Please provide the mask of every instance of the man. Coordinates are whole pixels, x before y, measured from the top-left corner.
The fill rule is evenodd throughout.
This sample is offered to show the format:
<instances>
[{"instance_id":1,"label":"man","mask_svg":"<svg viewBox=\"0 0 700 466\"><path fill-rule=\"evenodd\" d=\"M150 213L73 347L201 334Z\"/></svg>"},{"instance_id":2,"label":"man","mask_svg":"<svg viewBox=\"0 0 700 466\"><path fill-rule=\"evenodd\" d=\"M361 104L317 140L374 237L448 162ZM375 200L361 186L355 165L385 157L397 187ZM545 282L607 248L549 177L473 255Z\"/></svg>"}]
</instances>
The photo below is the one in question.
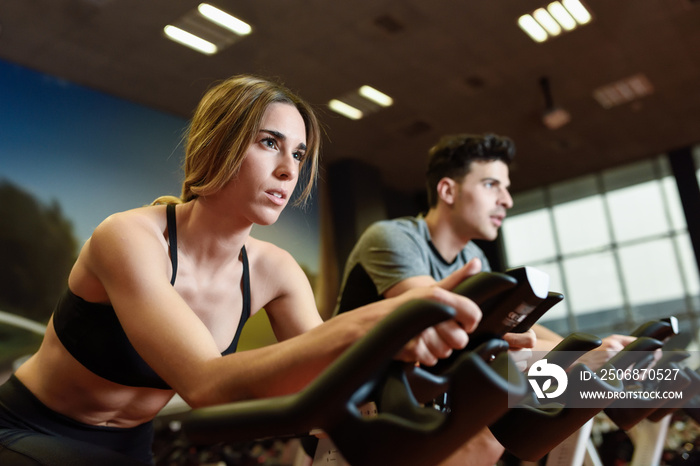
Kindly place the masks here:
<instances>
[{"instance_id":1,"label":"man","mask_svg":"<svg viewBox=\"0 0 700 466\"><path fill-rule=\"evenodd\" d=\"M450 289L469 276L479 271L490 271L490 265L484 253L472 240L495 240L508 210L514 205L508 189L510 185L509 168L515 153L514 143L509 139L491 134L480 135L458 134L445 136L430 150L427 174L427 190L429 209L425 215L382 221L373 224L362 234L347 260L336 312L341 313L378 300L394 296L414 287L435 285ZM450 457L442 465L494 465L505 451L488 429L484 429ZM550 350L561 340L560 336L541 326L534 326L538 350ZM522 334L507 334L506 339L512 348L532 348L536 345L533 332ZM606 343L606 349L620 350L624 344L614 340Z\"/></svg>"},{"instance_id":2,"label":"man","mask_svg":"<svg viewBox=\"0 0 700 466\"><path fill-rule=\"evenodd\" d=\"M492 135L479 136L457 135L445 137L430 150L427 177L427 189L429 209L425 216L409 217L375 223L364 232L348 258L337 309L338 313L355 308L355 304L364 304L399 294L410 288L434 283L461 269L474 257L480 260L482 270L490 270L489 263L481 249L473 243L474 239L495 240L507 210L514 204L508 190L510 184L508 167L514 156L514 145L509 139Z\"/></svg>"}]
</instances>

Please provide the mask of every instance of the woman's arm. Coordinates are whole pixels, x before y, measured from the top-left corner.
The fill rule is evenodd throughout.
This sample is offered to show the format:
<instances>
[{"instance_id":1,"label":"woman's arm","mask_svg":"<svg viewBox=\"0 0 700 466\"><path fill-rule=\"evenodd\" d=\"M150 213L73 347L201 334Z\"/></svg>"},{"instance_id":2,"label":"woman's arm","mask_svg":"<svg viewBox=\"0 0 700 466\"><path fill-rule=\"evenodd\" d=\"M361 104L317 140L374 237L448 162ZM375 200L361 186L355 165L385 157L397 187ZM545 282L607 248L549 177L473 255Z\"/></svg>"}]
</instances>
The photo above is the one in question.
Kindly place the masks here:
<instances>
[{"instance_id":1,"label":"woman's arm","mask_svg":"<svg viewBox=\"0 0 700 466\"><path fill-rule=\"evenodd\" d=\"M303 333L323 323L317 309L313 292L307 276L290 253L272 244L250 238L246 248L250 262L251 276L251 294L264 296L266 302L260 304L265 309L273 330L278 341L282 341ZM260 300L253 299L254 303Z\"/></svg>"},{"instance_id":2,"label":"woman's arm","mask_svg":"<svg viewBox=\"0 0 700 466\"><path fill-rule=\"evenodd\" d=\"M324 332L320 335L311 334L268 347L222 357L208 328L170 284L169 260L158 231L142 216L127 213L112 216L96 229L91 239L89 252L85 258L86 265L104 287L125 331L134 347L148 364L193 407L292 392L299 389L350 343L353 333L336 330L333 338L328 338L331 332Z\"/></svg>"},{"instance_id":3,"label":"woman's arm","mask_svg":"<svg viewBox=\"0 0 700 466\"><path fill-rule=\"evenodd\" d=\"M169 261L157 228L126 215L109 218L94 232L86 265L103 285L132 344L148 364L193 407L217 404L238 400L271 396L294 392L302 388L350 345L401 304L415 298L435 299L457 309L458 326L440 336L454 346L466 344L466 332L475 326L480 317L480 312L474 303L467 299L434 287L411 291L392 300L385 300L333 319L306 332L273 345L222 357L208 329L170 284ZM436 356L431 348L426 348L420 339L409 344L404 353L422 362L434 362ZM309 325L303 322L294 325Z\"/></svg>"}]
</instances>

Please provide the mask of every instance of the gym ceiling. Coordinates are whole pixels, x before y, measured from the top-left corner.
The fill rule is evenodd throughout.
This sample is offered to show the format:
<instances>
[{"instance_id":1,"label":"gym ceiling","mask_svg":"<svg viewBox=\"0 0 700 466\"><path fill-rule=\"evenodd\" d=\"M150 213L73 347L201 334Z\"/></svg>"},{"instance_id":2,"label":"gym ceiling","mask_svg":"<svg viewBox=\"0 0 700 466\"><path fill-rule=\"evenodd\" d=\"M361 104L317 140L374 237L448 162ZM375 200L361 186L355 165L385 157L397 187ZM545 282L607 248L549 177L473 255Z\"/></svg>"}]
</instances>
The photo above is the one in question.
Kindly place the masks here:
<instances>
[{"instance_id":1,"label":"gym ceiling","mask_svg":"<svg viewBox=\"0 0 700 466\"><path fill-rule=\"evenodd\" d=\"M253 33L227 42L216 55L204 55L165 38L165 25L201 23L196 12L200 0L0 0L0 58L100 91L188 119L203 92L215 81L240 73L254 73L278 78L318 108L327 133L322 157L325 165L347 158L354 158L379 169L387 186L406 192L422 189L426 150L443 134L454 132L493 132L513 137L517 146L517 164L512 179L515 192L620 165L700 142L700 0L583 0L593 18L588 23L537 44L518 25L518 17L547 6L553 0L209 0L211 4L251 24ZM356 90L366 84L392 97L393 106L367 109L363 119L351 120L327 109L329 100L357 101ZM565 112L571 120L556 129L549 128L542 118L554 108ZM549 96L541 84L549 83Z\"/></svg>"}]
</instances>

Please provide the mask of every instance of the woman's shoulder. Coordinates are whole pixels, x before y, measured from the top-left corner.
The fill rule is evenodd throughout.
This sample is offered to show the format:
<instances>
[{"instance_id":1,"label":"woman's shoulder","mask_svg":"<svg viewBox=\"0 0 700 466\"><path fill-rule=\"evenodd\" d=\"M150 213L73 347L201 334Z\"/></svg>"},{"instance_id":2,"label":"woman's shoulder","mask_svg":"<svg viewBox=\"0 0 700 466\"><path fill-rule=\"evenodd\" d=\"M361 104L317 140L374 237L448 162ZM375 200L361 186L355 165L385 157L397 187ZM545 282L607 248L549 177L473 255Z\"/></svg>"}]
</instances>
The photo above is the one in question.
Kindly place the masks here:
<instances>
[{"instance_id":1,"label":"woman's shoulder","mask_svg":"<svg viewBox=\"0 0 700 466\"><path fill-rule=\"evenodd\" d=\"M290 252L272 243L249 237L245 247L249 258L251 278L251 284L253 297L259 299L257 304L271 312L269 303L283 296L308 304L310 302L314 308L313 297L308 278L304 270ZM310 301L305 299L311 295Z\"/></svg>"},{"instance_id":2,"label":"woman's shoulder","mask_svg":"<svg viewBox=\"0 0 700 466\"><path fill-rule=\"evenodd\" d=\"M167 229L167 224L164 206L148 206L115 213L106 218L96 227L84 248L94 252L101 250L107 251L119 249L138 251L141 246L151 248L155 244L166 244L165 234Z\"/></svg>"},{"instance_id":3,"label":"woman's shoulder","mask_svg":"<svg viewBox=\"0 0 700 466\"><path fill-rule=\"evenodd\" d=\"M158 220L159 216L165 217L164 208L155 207L151 208L140 208L113 214L100 223L83 246L72 272L70 283L74 292L85 299L94 300L94 291L97 287L94 280L101 281L105 270L130 270L132 274L138 268L167 267L167 247L164 235L166 220ZM140 264L137 268L134 264ZM86 287L85 283L91 285Z\"/></svg>"},{"instance_id":4,"label":"woman's shoulder","mask_svg":"<svg viewBox=\"0 0 700 466\"><path fill-rule=\"evenodd\" d=\"M266 277L266 280L270 280L274 281L278 279L286 285L297 281L306 279L305 273L299 263L290 252L272 243L249 237L246 246L251 270L257 277Z\"/></svg>"},{"instance_id":5,"label":"woman's shoulder","mask_svg":"<svg viewBox=\"0 0 700 466\"><path fill-rule=\"evenodd\" d=\"M249 237L245 246L248 257L250 262L263 267L276 267L288 261L296 262L291 254L286 250L270 242L257 239L253 237Z\"/></svg>"},{"instance_id":6,"label":"woman's shoulder","mask_svg":"<svg viewBox=\"0 0 700 466\"><path fill-rule=\"evenodd\" d=\"M106 232L121 231L125 233L134 232L140 232L142 233L151 232L155 233L164 231L165 225L167 224L165 210L165 206L146 206L119 212L112 214L102 221L95 230L97 234Z\"/></svg>"}]
</instances>

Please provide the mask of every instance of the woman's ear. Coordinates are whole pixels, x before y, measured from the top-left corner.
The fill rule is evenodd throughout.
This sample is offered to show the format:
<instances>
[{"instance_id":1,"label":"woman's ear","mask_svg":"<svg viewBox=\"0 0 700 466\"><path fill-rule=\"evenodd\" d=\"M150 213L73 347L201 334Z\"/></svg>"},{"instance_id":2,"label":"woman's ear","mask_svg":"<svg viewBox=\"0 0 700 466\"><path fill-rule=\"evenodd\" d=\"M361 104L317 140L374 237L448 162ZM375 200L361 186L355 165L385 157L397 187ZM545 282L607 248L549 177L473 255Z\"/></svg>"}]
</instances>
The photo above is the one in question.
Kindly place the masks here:
<instances>
[{"instance_id":1,"label":"woman's ear","mask_svg":"<svg viewBox=\"0 0 700 466\"><path fill-rule=\"evenodd\" d=\"M457 188L455 180L448 177L444 177L438 182L437 186L437 190L438 198L448 205L453 205L455 197Z\"/></svg>"}]
</instances>

